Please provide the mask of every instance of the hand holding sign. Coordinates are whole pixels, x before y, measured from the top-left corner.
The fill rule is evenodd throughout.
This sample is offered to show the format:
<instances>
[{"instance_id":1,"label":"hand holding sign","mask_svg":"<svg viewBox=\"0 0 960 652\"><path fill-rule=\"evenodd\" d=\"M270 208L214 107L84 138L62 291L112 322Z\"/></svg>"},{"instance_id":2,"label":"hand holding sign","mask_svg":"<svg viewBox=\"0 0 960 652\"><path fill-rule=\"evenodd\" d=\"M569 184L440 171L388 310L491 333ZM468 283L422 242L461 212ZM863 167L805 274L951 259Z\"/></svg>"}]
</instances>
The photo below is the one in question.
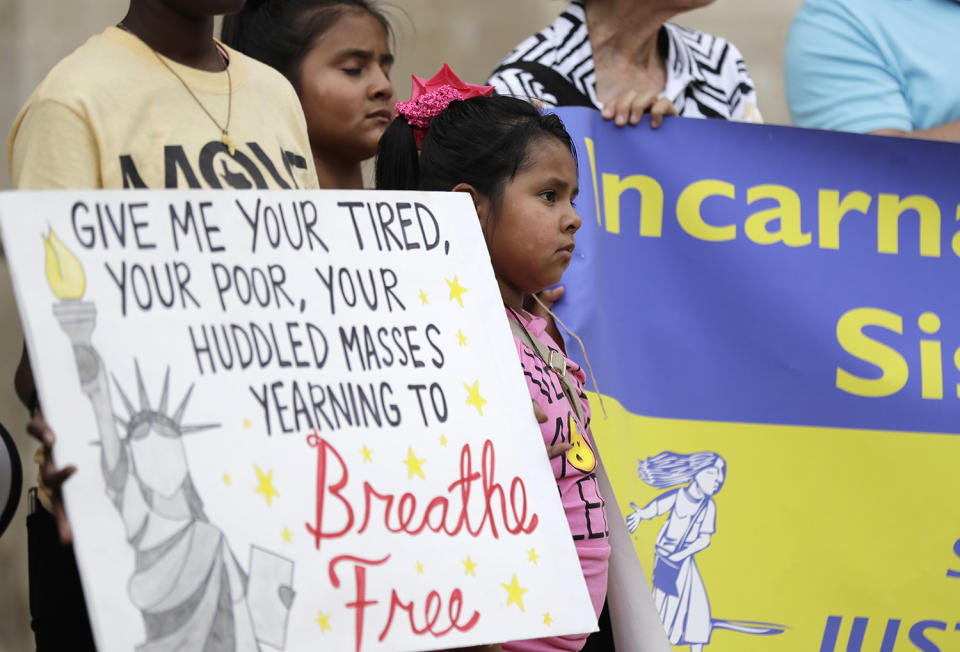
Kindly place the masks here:
<instances>
[{"instance_id":1,"label":"hand holding sign","mask_svg":"<svg viewBox=\"0 0 960 652\"><path fill-rule=\"evenodd\" d=\"M45 490L49 491L52 513L56 522L58 535L62 544L69 544L72 540L72 534L65 510L62 497L62 490L64 482L76 472L76 466L70 465L58 469L53 460L53 449L56 439L54 434L44 419L42 413L38 412L32 416L27 426L27 432L42 444L42 460L40 466L40 480Z\"/></svg>"}]
</instances>

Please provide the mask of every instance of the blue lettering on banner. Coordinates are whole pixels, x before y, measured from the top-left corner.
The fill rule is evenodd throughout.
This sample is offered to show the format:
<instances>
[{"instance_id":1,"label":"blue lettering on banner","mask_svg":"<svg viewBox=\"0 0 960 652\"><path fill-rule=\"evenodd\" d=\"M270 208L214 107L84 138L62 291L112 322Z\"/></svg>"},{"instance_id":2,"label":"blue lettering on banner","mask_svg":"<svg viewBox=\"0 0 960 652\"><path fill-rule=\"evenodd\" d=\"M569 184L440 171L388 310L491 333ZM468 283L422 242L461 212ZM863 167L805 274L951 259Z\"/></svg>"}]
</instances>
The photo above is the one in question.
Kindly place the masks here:
<instances>
[{"instance_id":1,"label":"blue lettering on banner","mask_svg":"<svg viewBox=\"0 0 960 652\"><path fill-rule=\"evenodd\" d=\"M925 652L944 652L951 650L960 649L960 623L956 623L951 626L948 622L934 619L923 619L912 624L907 633L908 640L918 650ZM853 617L845 647L837 648L838 642L842 643L841 628L845 620L843 616L831 615L827 619L819 652L838 652L842 650L849 652L872 652L863 648L863 641L872 620L867 617ZM893 652L900 632L902 623L901 619L891 618L886 620L883 632L883 637L877 652ZM949 634L936 636L936 642L931 638L936 635L931 632L950 632ZM875 622L883 622L881 618Z\"/></svg>"}]
</instances>

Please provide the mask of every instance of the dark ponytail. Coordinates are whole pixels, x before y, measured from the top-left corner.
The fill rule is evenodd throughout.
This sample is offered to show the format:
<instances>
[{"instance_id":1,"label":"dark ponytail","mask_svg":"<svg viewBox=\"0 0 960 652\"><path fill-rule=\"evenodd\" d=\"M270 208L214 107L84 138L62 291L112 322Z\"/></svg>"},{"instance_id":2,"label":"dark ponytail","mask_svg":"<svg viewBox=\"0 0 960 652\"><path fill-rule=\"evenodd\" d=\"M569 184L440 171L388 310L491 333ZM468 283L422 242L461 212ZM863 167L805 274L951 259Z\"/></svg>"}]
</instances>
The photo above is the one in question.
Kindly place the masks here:
<instances>
[{"instance_id":1,"label":"dark ponytail","mask_svg":"<svg viewBox=\"0 0 960 652\"><path fill-rule=\"evenodd\" d=\"M448 108L434 118L422 142L422 149L418 156L413 129L402 116L395 118L380 140L376 164L376 183L378 189L396 189L448 191L460 183L468 183L486 196L496 205L507 183L529 164L528 153L530 144L541 138L557 138L574 154L573 143L561 120L553 114L542 114L530 104L517 98L496 95L451 102Z\"/></svg>"},{"instance_id":2,"label":"dark ponytail","mask_svg":"<svg viewBox=\"0 0 960 652\"><path fill-rule=\"evenodd\" d=\"M227 45L276 69L287 78L299 93L301 89L301 66L303 60L318 39L332 27L346 11L364 11L372 16L381 24L389 40L393 36L389 21L374 0L248 0L240 13L224 17L220 39Z\"/></svg>"},{"instance_id":3,"label":"dark ponytail","mask_svg":"<svg viewBox=\"0 0 960 652\"><path fill-rule=\"evenodd\" d=\"M379 141L375 171L375 188L385 190L419 189L420 182L419 171L419 154L416 143L414 130L403 117L398 116L392 120Z\"/></svg>"}]
</instances>

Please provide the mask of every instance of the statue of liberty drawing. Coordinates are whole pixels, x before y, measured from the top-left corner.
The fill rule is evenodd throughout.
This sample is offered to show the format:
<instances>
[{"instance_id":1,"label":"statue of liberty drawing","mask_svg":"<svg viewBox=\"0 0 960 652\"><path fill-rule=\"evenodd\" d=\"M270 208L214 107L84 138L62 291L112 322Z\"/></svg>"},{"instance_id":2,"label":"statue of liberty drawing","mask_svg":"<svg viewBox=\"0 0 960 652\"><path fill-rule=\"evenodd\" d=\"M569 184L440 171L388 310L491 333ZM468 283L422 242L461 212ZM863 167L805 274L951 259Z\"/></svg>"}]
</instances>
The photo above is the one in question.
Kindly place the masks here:
<instances>
[{"instance_id":1,"label":"statue of liberty drawing","mask_svg":"<svg viewBox=\"0 0 960 652\"><path fill-rule=\"evenodd\" d=\"M81 265L52 232L46 239L48 282L61 301L53 306L54 313L71 342L82 389L92 404L99 435L101 469L107 494L123 522L128 542L135 554L135 567L126 587L131 601L141 612L147 640L137 646L138 652L172 652L176 650L202 650L206 652L258 651L262 642L282 650L285 643L287 618L294 595L292 590L293 562L252 545L249 573L242 568L222 531L209 521L191 476L184 445L184 436L218 426L184 424L184 419L193 386L188 388L174 411L168 411L170 380L167 368L158 404L151 404L139 365L135 361L138 404L134 404L114 377L114 382L127 416L118 416L112 400L104 361L91 341L96 319L96 304L81 300L86 285Z\"/></svg>"},{"instance_id":2,"label":"statue of liberty drawing","mask_svg":"<svg viewBox=\"0 0 960 652\"><path fill-rule=\"evenodd\" d=\"M758 635L781 634L787 627L779 624L713 618L704 582L694 557L709 546L716 531L716 503L714 497L723 486L726 476L726 461L717 453L708 451L686 454L665 451L637 463L640 480L657 489L670 489L641 508L631 502L634 511L625 517L628 531L634 533L641 522L668 515L655 541L652 587L655 604L672 645L690 645L690 652L700 652L710 642L713 630L723 629Z\"/></svg>"}]
</instances>

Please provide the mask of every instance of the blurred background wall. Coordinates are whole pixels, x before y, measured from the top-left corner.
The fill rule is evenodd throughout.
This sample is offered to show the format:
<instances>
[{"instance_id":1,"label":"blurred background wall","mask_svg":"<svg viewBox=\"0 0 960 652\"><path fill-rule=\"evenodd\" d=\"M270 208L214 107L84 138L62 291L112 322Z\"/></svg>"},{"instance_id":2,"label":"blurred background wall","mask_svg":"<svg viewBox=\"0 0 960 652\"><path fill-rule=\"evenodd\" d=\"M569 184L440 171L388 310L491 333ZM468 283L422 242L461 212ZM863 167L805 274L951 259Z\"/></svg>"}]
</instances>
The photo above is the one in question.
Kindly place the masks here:
<instances>
[{"instance_id":1,"label":"blurred background wall","mask_svg":"<svg viewBox=\"0 0 960 652\"><path fill-rule=\"evenodd\" d=\"M481 84L496 63L522 39L546 25L566 6L563 0L396 0L387 6L397 30L395 82L401 100L409 96L409 73L430 77L446 60L464 80ZM5 134L28 95L49 69L92 34L121 19L129 0L0 0L0 107L0 133ZM29 632L25 527L27 487L34 485L35 468L30 462L35 446L23 435L26 415L14 396L12 380L23 341L4 257L0 256L0 420L17 440L25 470L24 496L12 527L0 538L0 651L32 650L32 636ZM682 15L675 22L726 37L741 49L757 87L761 111L768 123L789 124L782 78L782 57L789 21L803 0L718 0L708 7ZM0 169L0 191L10 188L5 146Z\"/></svg>"}]
</instances>

